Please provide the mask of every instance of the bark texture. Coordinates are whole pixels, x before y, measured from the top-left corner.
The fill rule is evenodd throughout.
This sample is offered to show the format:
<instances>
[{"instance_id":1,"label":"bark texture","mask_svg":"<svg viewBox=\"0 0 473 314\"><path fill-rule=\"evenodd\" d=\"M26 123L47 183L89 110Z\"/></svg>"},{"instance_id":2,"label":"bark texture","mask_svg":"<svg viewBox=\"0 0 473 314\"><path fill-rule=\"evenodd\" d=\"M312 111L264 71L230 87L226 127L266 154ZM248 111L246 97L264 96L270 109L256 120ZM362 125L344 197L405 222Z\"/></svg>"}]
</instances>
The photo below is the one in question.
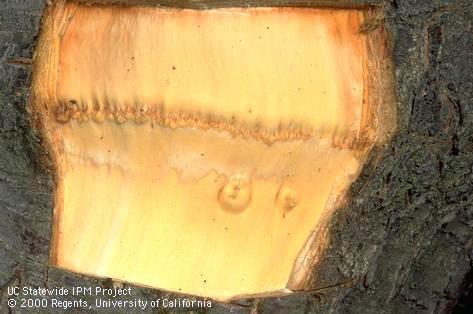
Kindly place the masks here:
<instances>
[{"instance_id":1,"label":"bark texture","mask_svg":"<svg viewBox=\"0 0 473 314\"><path fill-rule=\"evenodd\" d=\"M379 17L366 30L380 22L386 22L392 38L394 70L398 111L398 130L390 144L372 154L372 158L351 190L351 201L338 211L331 224L331 244L323 262L322 271L311 279L317 289L281 298L265 298L241 301L231 304L215 304L209 313L375 313L442 313L467 311L465 298L454 308L463 292L473 278L473 0L393 1L357 1L356 4L370 4L383 7L385 17ZM53 186L52 177L38 133L30 124L27 112L32 53L45 0L3 1L0 6L0 312L43 313L44 309L8 309L7 287L25 285L43 287L112 286L112 281L73 274L48 266L52 215ZM156 290L132 287L134 296L146 300L174 296ZM204 7L220 5L230 6L232 1L177 1L177 6ZM289 0L290 5L311 5L311 1L297 2ZM255 1L243 2L238 5L258 5ZM100 312L121 313L117 308ZM91 304L96 297L85 297ZM177 309L173 312L185 312L190 309ZM276 1L275 6L289 2ZM64 312L48 308L48 312ZM86 312L75 308L72 312ZM134 312L124 308L123 313ZM70 295L62 299L75 299Z\"/></svg>"}]
</instances>

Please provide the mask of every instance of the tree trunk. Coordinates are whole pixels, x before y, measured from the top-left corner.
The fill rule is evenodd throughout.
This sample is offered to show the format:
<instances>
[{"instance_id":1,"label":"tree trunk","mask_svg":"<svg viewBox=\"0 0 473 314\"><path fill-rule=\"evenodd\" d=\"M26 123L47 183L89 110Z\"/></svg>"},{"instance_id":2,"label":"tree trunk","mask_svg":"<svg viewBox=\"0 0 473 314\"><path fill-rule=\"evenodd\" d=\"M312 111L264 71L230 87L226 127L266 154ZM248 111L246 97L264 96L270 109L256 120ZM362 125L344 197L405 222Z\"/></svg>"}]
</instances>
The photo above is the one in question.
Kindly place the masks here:
<instances>
[{"instance_id":1,"label":"tree trunk","mask_svg":"<svg viewBox=\"0 0 473 314\"><path fill-rule=\"evenodd\" d=\"M343 312L358 313L401 313L418 312L435 313L468 311L466 301L460 297L472 281L473 249L473 115L473 34L471 30L473 18L473 1L409 1L365 1L384 9L384 21L391 33L398 113L397 133L389 144L371 154L371 158L350 191L350 202L337 211L330 224L330 244L317 275L309 279L314 290L279 298L260 298L225 304L214 303L208 312L317 313ZM52 287L101 286L107 287L115 285L114 281L69 273L49 266L53 197L53 181L48 157L42 147L38 131L31 127L27 110L29 93L32 54L45 0L24 0L0 3L0 269L1 309L6 312L45 312L42 308L29 309L19 308L22 296L12 298L18 301L16 308L8 308L8 288L18 286ZM155 290L132 286L132 297L122 296L115 299L128 300L135 298L150 301L159 298L175 299L184 297ZM232 2L180 1L172 5L188 7L225 6ZM96 296L69 296L60 300L83 300L95 305ZM109 312L142 312L138 309L113 308ZM311 5L305 2L287 1L288 5ZM63 312L61 308L49 308L47 312ZM190 308L164 309L185 312ZM158 311L148 307L144 312ZM258 1L248 1L252 5L258 5ZM103 311L93 307L92 313ZM77 312L89 310L76 307Z\"/></svg>"}]
</instances>

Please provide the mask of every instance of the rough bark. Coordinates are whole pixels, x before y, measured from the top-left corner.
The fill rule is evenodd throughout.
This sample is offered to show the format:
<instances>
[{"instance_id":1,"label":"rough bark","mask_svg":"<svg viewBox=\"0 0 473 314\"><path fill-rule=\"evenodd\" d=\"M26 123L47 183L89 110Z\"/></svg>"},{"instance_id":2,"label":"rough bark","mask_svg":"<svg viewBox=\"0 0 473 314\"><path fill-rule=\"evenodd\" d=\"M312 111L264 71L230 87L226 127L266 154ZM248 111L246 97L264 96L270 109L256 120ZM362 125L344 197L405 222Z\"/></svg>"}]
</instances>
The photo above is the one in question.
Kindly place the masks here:
<instances>
[{"instance_id":1,"label":"rough bark","mask_svg":"<svg viewBox=\"0 0 473 314\"><path fill-rule=\"evenodd\" d=\"M390 144L372 154L372 158L351 190L351 200L337 212L330 226L331 244L325 255L322 275L313 278L317 290L298 293L287 297L245 300L232 304L216 304L207 312L316 313L406 313L415 312L436 313L451 312L465 289L472 280L473 252L473 70L473 1L438 0L434 1L392 1L365 1L384 8L384 19L391 34L398 110L398 131ZM48 266L52 215L53 183L46 156L37 131L31 127L27 110L31 69L30 62L45 1L41 0L21 0L0 2L0 311L8 311L8 286L25 285L46 287L61 286L111 286L112 281L73 274ZM148 300L171 295L156 290L133 287L134 296ZM182 1L181 6L207 7L202 1ZM41 309L15 309L14 312L45 312ZM310 1L291 4L310 5ZM92 304L95 297L88 297ZM457 306L458 311L465 307Z\"/></svg>"}]
</instances>

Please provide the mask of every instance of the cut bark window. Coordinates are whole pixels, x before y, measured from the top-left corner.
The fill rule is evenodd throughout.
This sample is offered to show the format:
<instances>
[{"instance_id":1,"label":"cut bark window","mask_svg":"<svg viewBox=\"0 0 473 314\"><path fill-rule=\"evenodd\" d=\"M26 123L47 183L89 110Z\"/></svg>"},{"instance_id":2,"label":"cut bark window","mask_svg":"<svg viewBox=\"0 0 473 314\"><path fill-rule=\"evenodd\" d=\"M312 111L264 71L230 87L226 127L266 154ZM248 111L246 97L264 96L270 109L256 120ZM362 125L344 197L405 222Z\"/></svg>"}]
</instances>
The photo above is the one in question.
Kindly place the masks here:
<instances>
[{"instance_id":1,"label":"cut bark window","mask_svg":"<svg viewBox=\"0 0 473 314\"><path fill-rule=\"evenodd\" d=\"M334 210L343 203L347 189L357 177L371 149L386 142L393 130L395 114L385 32L381 28L365 27L374 13L363 9L296 8L233 8L202 10L159 8L149 6L85 5L60 2L50 7L43 18L43 31L37 46L32 89L32 102L40 121L55 168L56 191L52 265L76 272L108 277L162 289L225 300L241 296L269 293L287 293L305 288L308 271L316 269L328 239L326 227Z\"/></svg>"}]
</instances>

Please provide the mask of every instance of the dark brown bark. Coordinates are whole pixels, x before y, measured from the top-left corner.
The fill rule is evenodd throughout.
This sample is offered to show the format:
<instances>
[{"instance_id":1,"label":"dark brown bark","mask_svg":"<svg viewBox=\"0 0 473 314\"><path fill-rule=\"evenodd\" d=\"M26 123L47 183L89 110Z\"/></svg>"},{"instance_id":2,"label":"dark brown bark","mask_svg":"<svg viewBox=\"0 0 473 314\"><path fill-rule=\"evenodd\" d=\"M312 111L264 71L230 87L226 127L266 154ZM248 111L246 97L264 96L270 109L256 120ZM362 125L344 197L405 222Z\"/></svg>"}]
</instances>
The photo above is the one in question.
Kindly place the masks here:
<instances>
[{"instance_id":1,"label":"dark brown bark","mask_svg":"<svg viewBox=\"0 0 473 314\"><path fill-rule=\"evenodd\" d=\"M215 304L209 312L235 312L247 313L253 310L264 313L402 313L417 312L436 313L451 312L464 290L472 280L473 248L473 62L473 1L409 1L359 1L355 3L381 6L385 12L383 21L391 34L398 110L398 131L390 144L372 154L372 159L351 189L351 201L337 212L330 226L331 244L325 256L321 272L312 277L314 290L282 298L245 300L232 304ZM1 1L0 6L0 270L1 311L7 311L7 288L15 285L48 286L109 286L111 281L77 275L49 267L49 258L53 192L52 176L37 131L31 127L27 110L28 91L31 72L30 63L41 16L45 3L41 0ZM171 295L156 290L133 287L134 296L147 300ZM200 8L219 5L216 1L181 1L174 3L164 1L163 5L174 5ZM278 1L273 4L310 5L316 2L290 2ZM237 5L258 5L256 1L238 1ZM17 312L44 312L44 310L13 309ZM60 312L64 310L48 308L48 312ZM223 1L222 6L231 5L232 1ZM87 297L91 304L95 297Z\"/></svg>"}]
</instances>

